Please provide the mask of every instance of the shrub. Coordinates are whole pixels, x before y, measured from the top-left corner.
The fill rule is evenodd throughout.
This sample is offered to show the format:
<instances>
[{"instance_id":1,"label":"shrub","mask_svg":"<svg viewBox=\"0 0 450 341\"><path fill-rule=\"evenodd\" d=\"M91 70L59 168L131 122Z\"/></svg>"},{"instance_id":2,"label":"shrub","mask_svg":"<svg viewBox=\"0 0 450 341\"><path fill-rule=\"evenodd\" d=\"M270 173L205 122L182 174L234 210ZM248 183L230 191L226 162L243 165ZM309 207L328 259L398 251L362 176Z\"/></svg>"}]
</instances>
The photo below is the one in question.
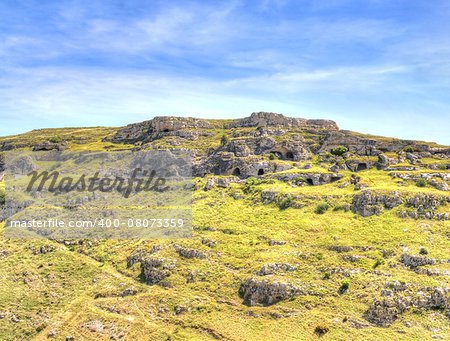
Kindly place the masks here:
<instances>
[{"instance_id":1,"label":"shrub","mask_svg":"<svg viewBox=\"0 0 450 341\"><path fill-rule=\"evenodd\" d=\"M291 206L293 202L293 198L291 194L287 194L282 198L281 199L278 203L278 207L282 210L286 209L290 207L292 207Z\"/></svg>"},{"instance_id":2,"label":"shrub","mask_svg":"<svg viewBox=\"0 0 450 341\"><path fill-rule=\"evenodd\" d=\"M225 145L229 142L229 138L228 135L224 134L221 137L220 143L222 147L223 146Z\"/></svg>"},{"instance_id":3,"label":"shrub","mask_svg":"<svg viewBox=\"0 0 450 341\"><path fill-rule=\"evenodd\" d=\"M427 249L423 247L421 247L419 251L419 254L423 255L427 255L428 253Z\"/></svg>"},{"instance_id":4,"label":"shrub","mask_svg":"<svg viewBox=\"0 0 450 341\"><path fill-rule=\"evenodd\" d=\"M329 332L329 327L326 325L322 324L317 326L316 325L314 332L316 334L320 337L324 335Z\"/></svg>"},{"instance_id":5,"label":"shrub","mask_svg":"<svg viewBox=\"0 0 450 341\"><path fill-rule=\"evenodd\" d=\"M406 146L403 150L403 151L411 153L416 151L416 149L412 146Z\"/></svg>"},{"instance_id":6,"label":"shrub","mask_svg":"<svg viewBox=\"0 0 450 341\"><path fill-rule=\"evenodd\" d=\"M384 264L384 260L382 259L376 259L376 260L373 266L374 269L383 264Z\"/></svg>"},{"instance_id":7,"label":"shrub","mask_svg":"<svg viewBox=\"0 0 450 341\"><path fill-rule=\"evenodd\" d=\"M329 208L330 207L328 203L321 203L317 205L314 212L317 214L324 214Z\"/></svg>"},{"instance_id":8,"label":"shrub","mask_svg":"<svg viewBox=\"0 0 450 341\"><path fill-rule=\"evenodd\" d=\"M336 147L335 148L331 150L331 154L335 155L336 156L341 156L349 151L348 150L346 147L342 146L338 146Z\"/></svg>"},{"instance_id":9,"label":"shrub","mask_svg":"<svg viewBox=\"0 0 450 341\"><path fill-rule=\"evenodd\" d=\"M323 280L326 280L330 279L331 275L329 272L326 272L323 277Z\"/></svg>"},{"instance_id":10,"label":"shrub","mask_svg":"<svg viewBox=\"0 0 450 341\"><path fill-rule=\"evenodd\" d=\"M349 289L349 282L347 281L343 281L341 284L341 285L339 289L339 293L343 294L344 293Z\"/></svg>"},{"instance_id":11,"label":"shrub","mask_svg":"<svg viewBox=\"0 0 450 341\"><path fill-rule=\"evenodd\" d=\"M254 189L254 187L262 183L262 180L254 177L249 177L246 181L243 189L244 193L249 194L247 193L251 193Z\"/></svg>"},{"instance_id":12,"label":"shrub","mask_svg":"<svg viewBox=\"0 0 450 341\"><path fill-rule=\"evenodd\" d=\"M5 202L5 190L2 188L0 188L0 205L3 205Z\"/></svg>"},{"instance_id":13,"label":"shrub","mask_svg":"<svg viewBox=\"0 0 450 341\"><path fill-rule=\"evenodd\" d=\"M428 181L422 178L418 179L416 182L416 186L419 187L426 187L428 183L426 182Z\"/></svg>"},{"instance_id":14,"label":"shrub","mask_svg":"<svg viewBox=\"0 0 450 341\"><path fill-rule=\"evenodd\" d=\"M269 160L275 160L277 158L275 154L274 153L270 153L269 156Z\"/></svg>"},{"instance_id":15,"label":"shrub","mask_svg":"<svg viewBox=\"0 0 450 341\"><path fill-rule=\"evenodd\" d=\"M350 205L348 204L342 204L335 206L333 209L333 211L341 211L348 212L350 209Z\"/></svg>"},{"instance_id":16,"label":"shrub","mask_svg":"<svg viewBox=\"0 0 450 341\"><path fill-rule=\"evenodd\" d=\"M49 142L54 143L60 143L64 140L59 136L54 136L50 138L49 137Z\"/></svg>"}]
</instances>

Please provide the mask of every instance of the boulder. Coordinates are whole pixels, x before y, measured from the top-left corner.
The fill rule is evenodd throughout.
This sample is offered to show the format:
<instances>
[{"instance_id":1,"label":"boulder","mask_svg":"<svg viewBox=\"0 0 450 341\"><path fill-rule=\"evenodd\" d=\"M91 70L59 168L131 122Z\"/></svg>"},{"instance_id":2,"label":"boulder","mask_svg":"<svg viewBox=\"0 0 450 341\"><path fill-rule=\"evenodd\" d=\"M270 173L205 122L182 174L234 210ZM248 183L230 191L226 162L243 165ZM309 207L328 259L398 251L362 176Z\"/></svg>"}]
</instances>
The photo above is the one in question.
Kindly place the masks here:
<instances>
[{"instance_id":1,"label":"boulder","mask_svg":"<svg viewBox=\"0 0 450 341\"><path fill-rule=\"evenodd\" d=\"M151 285L156 284L160 282L171 275L170 271L175 267L175 265L162 258L146 258L141 260L141 277L146 283Z\"/></svg>"},{"instance_id":2,"label":"boulder","mask_svg":"<svg viewBox=\"0 0 450 341\"><path fill-rule=\"evenodd\" d=\"M415 268L419 266L429 265L433 265L437 262L435 260L428 257L423 256L411 255L405 253L401 255L400 260L401 263L410 268Z\"/></svg>"},{"instance_id":3,"label":"boulder","mask_svg":"<svg viewBox=\"0 0 450 341\"><path fill-rule=\"evenodd\" d=\"M297 266L293 266L289 264L285 263L271 263L263 266L256 274L260 276L264 276L271 275L278 272L295 271L297 268Z\"/></svg>"},{"instance_id":4,"label":"boulder","mask_svg":"<svg viewBox=\"0 0 450 341\"><path fill-rule=\"evenodd\" d=\"M181 256L185 258L191 258L204 259L206 258L206 254L201 251L193 249L187 248L182 247L176 244L174 246L175 251Z\"/></svg>"},{"instance_id":5,"label":"boulder","mask_svg":"<svg viewBox=\"0 0 450 341\"><path fill-rule=\"evenodd\" d=\"M376 194L368 190L366 190L354 196L353 199L351 208L354 213L362 215L364 217L366 217L378 214L382 212L384 208L391 209L400 205L404 202L396 191L388 195L382 194Z\"/></svg>"},{"instance_id":6,"label":"boulder","mask_svg":"<svg viewBox=\"0 0 450 341\"><path fill-rule=\"evenodd\" d=\"M50 142L51 141L48 141L34 145L32 149L34 151L48 151L52 150L63 151L68 147L68 143L66 141L58 143Z\"/></svg>"},{"instance_id":7,"label":"boulder","mask_svg":"<svg viewBox=\"0 0 450 341\"><path fill-rule=\"evenodd\" d=\"M243 300L245 305L254 306L268 306L277 303L277 302L295 297L299 295L300 289L290 284L281 282L270 282L266 280L261 281L250 278L241 283L239 290L239 295Z\"/></svg>"}]
</instances>

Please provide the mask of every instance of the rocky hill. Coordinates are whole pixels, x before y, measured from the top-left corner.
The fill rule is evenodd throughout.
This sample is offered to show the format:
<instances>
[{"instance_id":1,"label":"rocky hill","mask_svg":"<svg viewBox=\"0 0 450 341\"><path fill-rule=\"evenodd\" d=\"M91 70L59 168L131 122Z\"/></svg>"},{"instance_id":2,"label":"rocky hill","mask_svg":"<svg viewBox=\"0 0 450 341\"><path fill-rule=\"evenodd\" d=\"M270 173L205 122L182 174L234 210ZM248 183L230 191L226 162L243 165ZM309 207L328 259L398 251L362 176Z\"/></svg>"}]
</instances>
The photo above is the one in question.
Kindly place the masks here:
<instances>
[{"instance_id":1,"label":"rocky hill","mask_svg":"<svg viewBox=\"0 0 450 341\"><path fill-rule=\"evenodd\" d=\"M111 151L125 150L180 149L190 151L193 159L193 238L172 240L0 240L0 293L0 335L5 339L49 339L76 340L93 339L212 340L307 340L316 339L389 340L450 339L450 147L432 143L374 136L343 130L333 121L290 118L279 114L259 112L238 120L215 120L178 117L160 117L118 128L76 128L35 130L24 134L0 138L0 151L28 150ZM5 183L0 181L0 203L4 203Z\"/></svg>"}]
</instances>

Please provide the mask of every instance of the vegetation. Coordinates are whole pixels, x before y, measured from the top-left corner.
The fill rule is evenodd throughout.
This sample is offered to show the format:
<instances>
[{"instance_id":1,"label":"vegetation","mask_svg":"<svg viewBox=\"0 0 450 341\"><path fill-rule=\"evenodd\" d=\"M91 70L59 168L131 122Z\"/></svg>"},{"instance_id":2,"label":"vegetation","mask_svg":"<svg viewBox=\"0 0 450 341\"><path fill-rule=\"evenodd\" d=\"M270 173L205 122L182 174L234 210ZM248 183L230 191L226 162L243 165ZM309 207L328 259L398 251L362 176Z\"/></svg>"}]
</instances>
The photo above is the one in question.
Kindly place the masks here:
<instances>
[{"instance_id":1,"label":"vegetation","mask_svg":"<svg viewBox=\"0 0 450 341\"><path fill-rule=\"evenodd\" d=\"M5 203L5 186L4 182L0 182L0 205L6 204Z\"/></svg>"},{"instance_id":2,"label":"vegetation","mask_svg":"<svg viewBox=\"0 0 450 341\"><path fill-rule=\"evenodd\" d=\"M324 214L330 207L331 206L327 203L323 202L323 203L318 204L315 209L315 213L318 214Z\"/></svg>"},{"instance_id":3,"label":"vegetation","mask_svg":"<svg viewBox=\"0 0 450 341\"><path fill-rule=\"evenodd\" d=\"M243 183L232 183L229 187L204 190L206 179L194 179L197 188L193 191L193 237L179 240L93 240L73 241L0 239L0 277L0 338L5 340L24 339L45 339L54 333L57 340L72 336L77 340L109 339L194 340L258 340L301 339L404 340L450 339L449 318L440 310L416 310L399 315L390 327L379 327L365 320L365 313L374 299L384 299L380 293L394 283L407 284L407 288L450 287L450 277L443 275L430 276L415 270L450 271L450 263L443 261L450 258L449 220L401 218L401 212L413 209L404 204L374 216L364 217L353 213L350 209L354 195L362 192L350 183L351 171L341 170L342 180L317 186L309 186L300 176L310 173L326 174L331 163L314 157L277 175L299 175L292 181L280 181L268 174L260 178L250 177ZM42 129L18 136L0 138L1 142L19 146L47 141L54 135L69 143L69 150L111 150L132 148L134 145L116 144L111 141L115 128ZM414 181L405 181L373 168L358 174L365 189L384 196L396 191L403 200L424 193L441 198L449 195L435 188L428 182L422 187L416 186ZM249 278L287 283L300 287L301 295L267 306L246 306L238 293L241 282ZM175 265L162 285L148 285L142 280L140 263L127 267L127 257L141 249L150 257L172 261ZM220 146L224 131L222 122L214 122L214 134L194 140L182 140L179 148L195 148L199 150ZM439 260L435 265L411 269L398 261L405 252ZM291 271L279 271L269 276L255 275L266 264L287 264L297 267ZM203 259L182 257L174 249L174 242L186 248L201 251L207 256ZM447 164L448 160L431 159L410 173L414 180L422 173L433 173L427 164ZM321 136L302 132L311 144L317 144ZM154 142L155 147L170 146L171 136ZM443 200L436 212L449 212L450 204ZM262 202L263 193L274 193L274 201ZM0 203L4 195L5 183L0 181ZM271 159L278 164L292 166L293 162ZM240 133L252 132L249 128L241 128ZM261 160L267 162L269 155L261 155ZM308 169L301 168L307 162L312 164Z\"/></svg>"},{"instance_id":4,"label":"vegetation","mask_svg":"<svg viewBox=\"0 0 450 341\"><path fill-rule=\"evenodd\" d=\"M54 136L49 138L49 142L56 143L61 143L63 140L61 136Z\"/></svg>"},{"instance_id":5,"label":"vegetation","mask_svg":"<svg viewBox=\"0 0 450 341\"><path fill-rule=\"evenodd\" d=\"M426 187L428 183L426 179L421 178L416 181L416 186L419 187Z\"/></svg>"},{"instance_id":6,"label":"vegetation","mask_svg":"<svg viewBox=\"0 0 450 341\"><path fill-rule=\"evenodd\" d=\"M229 144L229 138L227 134L223 134L221 137L221 138L220 142L221 146L225 146L228 142Z\"/></svg>"},{"instance_id":7,"label":"vegetation","mask_svg":"<svg viewBox=\"0 0 450 341\"><path fill-rule=\"evenodd\" d=\"M338 146L336 147L335 148L331 150L331 154L335 155L336 156L341 156L349 151L348 150L346 147L342 146Z\"/></svg>"}]
</instances>

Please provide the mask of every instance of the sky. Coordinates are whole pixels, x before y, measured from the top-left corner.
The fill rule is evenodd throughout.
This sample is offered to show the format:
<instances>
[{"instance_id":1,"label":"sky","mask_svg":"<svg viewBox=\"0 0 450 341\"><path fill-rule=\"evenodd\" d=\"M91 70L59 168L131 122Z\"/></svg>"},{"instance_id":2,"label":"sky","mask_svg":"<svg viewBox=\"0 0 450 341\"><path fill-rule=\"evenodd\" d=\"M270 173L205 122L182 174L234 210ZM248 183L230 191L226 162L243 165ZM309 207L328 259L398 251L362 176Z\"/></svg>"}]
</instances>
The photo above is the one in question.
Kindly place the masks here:
<instances>
[{"instance_id":1,"label":"sky","mask_svg":"<svg viewBox=\"0 0 450 341\"><path fill-rule=\"evenodd\" d=\"M333 119L342 128L371 134L429 141L450 145L450 2L446 0L239 0L220 1L96 0L0 0L0 135L10 135L39 128L81 126L121 126L163 115L190 116L205 118L236 118L245 117L256 111L271 111L294 117Z\"/></svg>"}]
</instances>

